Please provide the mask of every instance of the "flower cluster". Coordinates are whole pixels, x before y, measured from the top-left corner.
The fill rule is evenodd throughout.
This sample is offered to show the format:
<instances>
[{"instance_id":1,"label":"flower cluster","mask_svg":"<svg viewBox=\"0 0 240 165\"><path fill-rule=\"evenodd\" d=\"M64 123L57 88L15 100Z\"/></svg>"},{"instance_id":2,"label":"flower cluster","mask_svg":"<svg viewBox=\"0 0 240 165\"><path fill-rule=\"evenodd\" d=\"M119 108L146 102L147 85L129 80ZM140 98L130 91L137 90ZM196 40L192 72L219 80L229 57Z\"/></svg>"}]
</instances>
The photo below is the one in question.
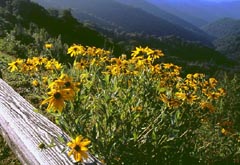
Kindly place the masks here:
<instances>
[{"instance_id":1,"label":"flower cluster","mask_svg":"<svg viewBox=\"0 0 240 165\"><path fill-rule=\"evenodd\" d=\"M85 46L87 47L80 45L75 44L68 48L67 54L70 54L71 57L75 57L74 66L74 68L82 70L83 69L89 68L90 64L91 66L95 65L99 65L102 63L106 62L106 61L109 57L111 53L111 52L100 48Z\"/></svg>"},{"instance_id":2,"label":"flower cluster","mask_svg":"<svg viewBox=\"0 0 240 165\"><path fill-rule=\"evenodd\" d=\"M190 105L197 104L203 109L207 109L211 112L213 112L215 108L214 107L211 102L226 94L223 88L217 88L217 80L214 78L210 78L207 80L204 74L198 73L194 73L196 74L189 74L184 78L179 77L171 82L172 86L171 87L171 91L167 90L167 92L162 92L161 95L160 99L170 107L170 108L177 107L185 103L190 104ZM162 87L166 88L165 84Z\"/></svg>"},{"instance_id":3,"label":"flower cluster","mask_svg":"<svg viewBox=\"0 0 240 165\"><path fill-rule=\"evenodd\" d=\"M25 60L23 59L18 59L15 61L8 64L9 66L8 68L10 71L11 72L17 71L25 73L31 73L38 72L40 70L52 70L50 71L57 70L61 70L62 68L62 64L57 61L58 60L52 59L48 60L48 58L44 57L33 57Z\"/></svg>"},{"instance_id":4,"label":"flower cluster","mask_svg":"<svg viewBox=\"0 0 240 165\"><path fill-rule=\"evenodd\" d=\"M81 45L74 44L73 46L72 44L72 46L68 48L68 50L67 54L70 54L71 57L84 56L88 56L99 57L107 55L107 56L111 54L111 52L100 48L92 47L87 46L85 47Z\"/></svg>"},{"instance_id":5,"label":"flower cluster","mask_svg":"<svg viewBox=\"0 0 240 165\"><path fill-rule=\"evenodd\" d=\"M114 75L124 74L127 75L138 75L141 71L145 70L149 70L149 67L152 72L152 73L156 73L160 70L159 65L160 64L154 64L155 61L161 57L164 56L161 50L154 50L147 47L144 48L140 47L136 47L136 50L133 50L131 56L130 60L126 58L126 55L123 55L118 58L112 58L109 60L110 64L106 66L106 71L102 73Z\"/></svg>"},{"instance_id":6,"label":"flower cluster","mask_svg":"<svg viewBox=\"0 0 240 165\"><path fill-rule=\"evenodd\" d=\"M43 104L49 103L48 104L47 110L49 111L53 110L53 112L57 112L61 113L65 105L65 102L68 101L73 101L75 95L79 90L78 85L79 87L79 83L75 82L74 82L72 78L65 74L62 74L59 78L55 80L48 85L48 89L50 90L48 93L49 97L45 99L42 103Z\"/></svg>"}]
</instances>

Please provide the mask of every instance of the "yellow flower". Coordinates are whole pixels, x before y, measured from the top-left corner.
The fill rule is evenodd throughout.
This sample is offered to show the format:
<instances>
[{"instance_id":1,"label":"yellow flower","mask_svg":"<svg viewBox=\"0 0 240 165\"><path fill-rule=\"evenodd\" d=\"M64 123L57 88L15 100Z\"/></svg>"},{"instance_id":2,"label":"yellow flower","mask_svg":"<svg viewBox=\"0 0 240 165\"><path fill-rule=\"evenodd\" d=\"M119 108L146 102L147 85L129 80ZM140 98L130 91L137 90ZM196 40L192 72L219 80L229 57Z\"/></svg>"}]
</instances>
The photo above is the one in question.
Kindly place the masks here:
<instances>
[{"instance_id":1,"label":"yellow flower","mask_svg":"<svg viewBox=\"0 0 240 165\"><path fill-rule=\"evenodd\" d=\"M176 91L175 96L184 101L186 101L191 104L196 100L197 100L197 96L190 93L186 94L188 93L179 92L177 92Z\"/></svg>"},{"instance_id":2,"label":"yellow flower","mask_svg":"<svg viewBox=\"0 0 240 165\"><path fill-rule=\"evenodd\" d=\"M108 65L110 66L106 66L106 69L109 71L107 72L113 75L119 75L121 72L121 68L117 65Z\"/></svg>"},{"instance_id":3,"label":"yellow flower","mask_svg":"<svg viewBox=\"0 0 240 165\"><path fill-rule=\"evenodd\" d=\"M137 55L142 55L146 53L147 53L148 49L147 48L143 48L140 46L141 47L136 47L136 49L132 51L131 57L132 56L133 57L139 56Z\"/></svg>"},{"instance_id":4,"label":"yellow flower","mask_svg":"<svg viewBox=\"0 0 240 165\"><path fill-rule=\"evenodd\" d=\"M25 63L26 69L26 71L30 71L37 72L39 70L37 66L37 62L36 64L35 59L30 58L29 57Z\"/></svg>"},{"instance_id":5,"label":"yellow flower","mask_svg":"<svg viewBox=\"0 0 240 165\"><path fill-rule=\"evenodd\" d=\"M42 79L42 81L44 85L48 85L48 77L47 76L43 76Z\"/></svg>"},{"instance_id":6,"label":"yellow flower","mask_svg":"<svg viewBox=\"0 0 240 165\"><path fill-rule=\"evenodd\" d=\"M134 111L142 111L143 109L143 107L141 106L137 106L135 107L131 107L131 110Z\"/></svg>"},{"instance_id":7,"label":"yellow flower","mask_svg":"<svg viewBox=\"0 0 240 165\"><path fill-rule=\"evenodd\" d=\"M122 54L120 58L122 60L126 60L127 59L127 55L126 54Z\"/></svg>"},{"instance_id":8,"label":"yellow flower","mask_svg":"<svg viewBox=\"0 0 240 165\"><path fill-rule=\"evenodd\" d=\"M89 64L88 61L81 59L79 62L75 61L74 60L74 64L73 64L75 68L81 70L86 68L86 66L87 68Z\"/></svg>"},{"instance_id":9,"label":"yellow flower","mask_svg":"<svg viewBox=\"0 0 240 165\"><path fill-rule=\"evenodd\" d=\"M62 68L62 64L55 60L52 60L52 62L54 66L54 67L56 70L60 70Z\"/></svg>"},{"instance_id":10,"label":"yellow flower","mask_svg":"<svg viewBox=\"0 0 240 165\"><path fill-rule=\"evenodd\" d=\"M225 90L223 88L219 88L218 90L219 94L223 96L224 95L226 94Z\"/></svg>"},{"instance_id":11,"label":"yellow flower","mask_svg":"<svg viewBox=\"0 0 240 165\"><path fill-rule=\"evenodd\" d=\"M181 92L177 92L176 91L175 96L180 99L185 100L187 96L186 97L186 93Z\"/></svg>"},{"instance_id":12,"label":"yellow flower","mask_svg":"<svg viewBox=\"0 0 240 165\"><path fill-rule=\"evenodd\" d=\"M151 72L154 74L160 74L161 73L161 69L159 64L155 64L157 65L152 66L154 65L150 65Z\"/></svg>"},{"instance_id":13,"label":"yellow flower","mask_svg":"<svg viewBox=\"0 0 240 165\"><path fill-rule=\"evenodd\" d=\"M188 79L192 79L193 75L191 74L187 74L186 78Z\"/></svg>"},{"instance_id":14,"label":"yellow flower","mask_svg":"<svg viewBox=\"0 0 240 165\"><path fill-rule=\"evenodd\" d=\"M58 90L60 89L52 89L49 93L48 91L48 95L51 95L40 104L44 104L49 103L47 109L47 111L53 110L54 112L59 111L57 112L62 112L63 109L65 104L65 100L70 100L68 99L72 98L72 95L68 89Z\"/></svg>"},{"instance_id":15,"label":"yellow flower","mask_svg":"<svg viewBox=\"0 0 240 165\"><path fill-rule=\"evenodd\" d=\"M63 72L60 77L56 80L50 84L49 83L49 88L52 89L70 89L68 90L72 92L70 93L72 93L78 92L79 90L78 86L81 84L77 82L73 82L73 78L67 75L68 74L63 74ZM74 95L73 93L73 97L74 97Z\"/></svg>"},{"instance_id":16,"label":"yellow flower","mask_svg":"<svg viewBox=\"0 0 240 165\"><path fill-rule=\"evenodd\" d=\"M11 71L9 72L13 72L19 70L19 69L23 63L23 60L21 59L17 59L17 60L8 64L9 65L8 69Z\"/></svg>"},{"instance_id":17,"label":"yellow flower","mask_svg":"<svg viewBox=\"0 0 240 165\"><path fill-rule=\"evenodd\" d=\"M173 65L175 64L169 63L164 63L163 66L165 69L169 69L175 66Z\"/></svg>"},{"instance_id":18,"label":"yellow flower","mask_svg":"<svg viewBox=\"0 0 240 165\"><path fill-rule=\"evenodd\" d=\"M47 62L49 60L45 57L34 57L33 56L32 61L35 65L41 65Z\"/></svg>"},{"instance_id":19,"label":"yellow flower","mask_svg":"<svg viewBox=\"0 0 240 165\"><path fill-rule=\"evenodd\" d=\"M217 99L222 95L218 92L213 92L205 94L206 96L207 94L208 99Z\"/></svg>"},{"instance_id":20,"label":"yellow flower","mask_svg":"<svg viewBox=\"0 0 240 165\"><path fill-rule=\"evenodd\" d=\"M193 78L197 79L200 78L204 78L206 76L204 74L200 73L195 73L193 76Z\"/></svg>"},{"instance_id":21,"label":"yellow flower","mask_svg":"<svg viewBox=\"0 0 240 165\"><path fill-rule=\"evenodd\" d=\"M68 49L67 55L68 54L70 54L71 57L81 55L79 54L84 55L85 53L85 47L81 46L83 45L77 45L75 44L69 48Z\"/></svg>"},{"instance_id":22,"label":"yellow flower","mask_svg":"<svg viewBox=\"0 0 240 165\"><path fill-rule=\"evenodd\" d=\"M160 50L154 50L153 59L157 59L163 56L164 56L163 52Z\"/></svg>"},{"instance_id":23,"label":"yellow flower","mask_svg":"<svg viewBox=\"0 0 240 165\"><path fill-rule=\"evenodd\" d=\"M46 49L50 49L54 46L52 44L48 43L46 43L45 46Z\"/></svg>"},{"instance_id":24,"label":"yellow flower","mask_svg":"<svg viewBox=\"0 0 240 165\"><path fill-rule=\"evenodd\" d=\"M212 114L215 110L215 108L211 103L203 101L203 102L200 103L200 107L204 110L204 109L208 109Z\"/></svg>"},{"instance_id":25,"label":"yellow flower","mask_svg":"<svg viewBox=\"0 0 240 165\"><path fill-rule=\"evenodd\" d=\"M39 86L39 82L37 80L33 80L32 83L32 85L36 87Z\"/></svg>"},{"instance_id":26,"label":"yellow flower","mask_svg":"<svg viewBox=\"0 0 240 165\"><path fill-rule=\"evenodd\" d=\"M145 60L138 60L136 64L135 65L137 70L139 68L140 69L144 68Z\"/></svg>"},{"instance_id":27,"label":"yellow flower","mask_svg":"<svg viewBox=\"0 0 240 165\"><path fill-rule=\"evenodd\" d=\"M221 131L221 132L223 135L227 135L228 133L226 129L222 128Z\"/></svg>"},{"instance_id":28,"label":"yellow flower","mask_svg":"<svg viewBox=\"0 0 240 165\"><path fill-rule=\"evenodd\" d=\"M55 59L51 59L51 60L46 62L45 67L47 70L52 70L57 69L55 70L60 70L62 67L61 63L60 63L56 60Z\"/></svg>"},{"instance_id":29,"label":"yellow flower","mask_svg":"<svg viewBox=\"0 0 240 165\"><path fill-rule=\"evenodd\" d=\"M91 141L87 139L82 139L84 138L80 135L75 138L77 139L72 139L72 141L67 143L67 145L72 149L68 152L68 156L69 156L73 155L75 160L78 162L83 160L83 158L86 159L88 158L88 154L87 153L88 149L89 148L85 147L91 143Z\"/></svg>"},{"instance_id":30,"label":"yellow flower","mask_svg":"<svg viewBox=\"0 0 240 165\"><path fill-rule=\"evenodd\" d=\"M168 98L165 94L161 94L160 96L160 100L166 104L168 104L166 105L170 108L175 108L180 106L181 104L182 103L178 100L173 98Z\"/></svg>"},{"instance_id":31,"label":"yellow flower","mask_svg":"<svg viewBox=\"0 0 240 165\"><path fill-rule=\"evenodd\" d=\"M209 78L209 81L210 87L214 88L216 86L218 81L214 78Z\"/></svg>"}]
</instances>

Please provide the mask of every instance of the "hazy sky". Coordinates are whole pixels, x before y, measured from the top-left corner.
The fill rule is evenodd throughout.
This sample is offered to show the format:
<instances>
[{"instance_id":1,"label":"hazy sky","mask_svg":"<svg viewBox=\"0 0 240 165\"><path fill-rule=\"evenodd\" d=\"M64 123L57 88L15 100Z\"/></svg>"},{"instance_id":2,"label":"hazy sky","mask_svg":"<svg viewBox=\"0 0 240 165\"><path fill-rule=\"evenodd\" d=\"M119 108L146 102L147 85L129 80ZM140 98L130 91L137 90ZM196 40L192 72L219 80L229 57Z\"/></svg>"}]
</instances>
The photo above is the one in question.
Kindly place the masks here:
<instances>
[{"instance_id":1,"label":"hazy sky","mask_svg":"<svg viewBox=\"0 0 240 165\"><path fill-rule=\"evenodd\" d=\"M206 0L209 1L221 2L224 1L240 1L238 0Z\"/></svg>"}]
</instances>

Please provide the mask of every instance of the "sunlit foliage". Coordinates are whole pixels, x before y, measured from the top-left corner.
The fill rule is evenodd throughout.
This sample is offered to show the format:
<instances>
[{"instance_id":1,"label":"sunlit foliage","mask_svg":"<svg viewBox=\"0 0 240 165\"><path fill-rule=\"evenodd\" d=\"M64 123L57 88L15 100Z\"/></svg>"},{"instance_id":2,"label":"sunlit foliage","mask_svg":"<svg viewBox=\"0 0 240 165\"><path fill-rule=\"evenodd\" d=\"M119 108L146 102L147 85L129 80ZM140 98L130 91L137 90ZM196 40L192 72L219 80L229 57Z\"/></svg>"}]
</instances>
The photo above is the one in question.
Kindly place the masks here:
<instances>
[{"instance_id":1,"label":"sunlit foliage","mask_svg":"<svg viewBox=\"0 0 240 165\"><path fill-rule=\"evenodd\" d=\"M240 148L233 144L239 141L239 135L237 130L232 129L233 123L230 118L222 120L226 106L224 99L228 95L228 91L213 77L200 73L188 74L184 77L181 73L181 67L172 63L163 63L159 61L164 54L161 50L152 49L148 47L136 47L129 56L124 54L116 58L110 51L99 48L74 44L66 51L69 57L75 57L72 65L66 66L53 59L49 59L45 57L33 57L25 60L19 59L9 64L10 73L16 71L33 75L38 78L31 81L32 85L44 94L40 107L54 116L57 124L73 137L83 135L91 140L85 142L81 142L82 137L68 144L71 149L70 154L78 161L87 156L84 151L88 150L84 147L91 142L91 152L108 164L140 164L173 163L195 163L200 162L209 163L218 157L223 159L236 153ZM223 145L221 152L210 155L218 145ZM225 146L233 146L232 151L228 151ZM75 146L83 145L82 151ZM213 137L218 139L220 143L215 143Z\"/></svg>"}]
</instances>

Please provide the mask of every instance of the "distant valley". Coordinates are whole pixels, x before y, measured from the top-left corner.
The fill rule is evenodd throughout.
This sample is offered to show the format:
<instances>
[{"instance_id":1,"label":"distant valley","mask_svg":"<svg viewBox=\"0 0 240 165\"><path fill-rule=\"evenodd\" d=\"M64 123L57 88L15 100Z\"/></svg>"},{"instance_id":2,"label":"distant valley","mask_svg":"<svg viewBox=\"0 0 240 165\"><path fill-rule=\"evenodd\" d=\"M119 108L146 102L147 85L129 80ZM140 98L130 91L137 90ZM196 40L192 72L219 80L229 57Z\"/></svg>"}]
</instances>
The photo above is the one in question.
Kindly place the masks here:
<instances>
[{"instance_id":1,"label":"distant valley","mask_svg":"<svg viewBox=\"0 0 240 165\"><path fill-rule=\"evenodd\" d=\"M240 19L224 18L214 22L203 27L203 29L211 35L216 37L216 38L213 43L214 43L214 45L218 51L236 60L240 61Z\"/></svg>"},{"instance_id":2,"label":"distant valley","mask_svg":"<svg viewBox=\"0 0 240 165\"><path fill-rule=\"evenodd\" d=\"M164 11L145 1L121 1L123 2L112 0L98 0L84 1L86 0L72 1L74 0L66 1L62 0L61 2L52 0L52 1L36 0L40 3L46 6L55 7L67 8L71 8L74 15L81 21L88 22L102 28L114 31L123 32L135 33L159 37L162 36L174 35L192 41L198 41L209 45L213 38L200 29L178 17ZM155 11L153 13L149 11ZM132 5L135 3L137 5Z\"/></svg>"},{"instance_id":3,"label":"distant valley","mask_svg":"<svg viewBox=\"0 0 240 165\"><path fill-rule=\"evenodd\" d=\"M30 3L30 0L18 1L19 7L13 11L18 11L19 17L18 23L1 18L5 23L0 26L14 29L14 24L20 25L28 28L32 23L41 28L46 29L49 34L54 37L60 35L63 43L71 44L72 43L80 43L86 45L92 45L112 50L117 57L123 53L129 54L134 47L139 46L148 46L154 48L161 49L166 56L161 59L167 62L173 62L186 68L192 71L199 71L214 72L213 68L217 69L222 68L231 67L236 64L236 59L239 55L236 54L238 50L238 42L239 38L235 36L236 33L227 38L218 36L217 31L222 34L220 26L214 26L215 22L205 24L204 26L197 26L192 23L185 20L185 18L160 8L156 5L145 0L133 1L135 0L127 0L123 1L119 0L93 0L89 1L81 0L77 1L73 0L33 0L46 8L44 8L36 4ZM226 34L231 33L235 27L235 26ZM12 27L7 27L8 21ZM196 69L193 70L193 64ZM235 44L234 48L230 47Z\"/></svg>"}]
</instances>

